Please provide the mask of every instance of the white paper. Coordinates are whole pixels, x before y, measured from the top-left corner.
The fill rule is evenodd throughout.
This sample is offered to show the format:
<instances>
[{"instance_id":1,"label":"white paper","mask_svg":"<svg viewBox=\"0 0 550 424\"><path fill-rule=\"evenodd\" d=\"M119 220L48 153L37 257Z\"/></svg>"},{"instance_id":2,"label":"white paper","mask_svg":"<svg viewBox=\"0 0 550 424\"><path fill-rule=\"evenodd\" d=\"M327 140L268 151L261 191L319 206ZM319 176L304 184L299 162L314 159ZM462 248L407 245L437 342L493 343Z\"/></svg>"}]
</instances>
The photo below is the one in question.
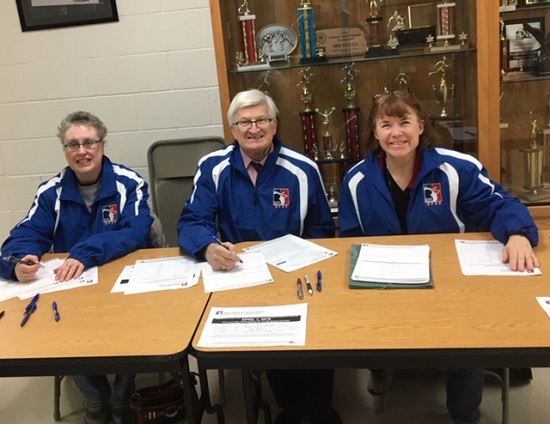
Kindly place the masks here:
<instances>
[{"instance_id":1,"label":"white paper","mask_svg":"<svg viewBox=\"0 0 550 424\"><path fill-rule=\"evenodd\" d=\"M198 284L200 270L199 263L194 259L184 256L179 256L175 257L163 258L136 261L133 269L124 289L124 294L133 294L157 291L187 288ZM122 272L128 272L127 270Z\"/></svg>"},{"instance_id":2,"label":"white paper","mask_svg":"<svg viewBox=\"0 0 550 424\"><path fill-rule=\"evenodd\" d=\"M371 282L376 282L394 284L417 284L426 283L430 280L429 261L429 257L430 249L428 245L380 245L363 243L354 269L352 275L352 280Z\"/></svg>"},{"instance_id":3,"label":"white paper","mask_svg":"<svg viewBox=\"0 0 550 424\"><path fill-rule=\"evenodd\" d=\"M127 286L133 273L134 265L125 266L123 270L117 279L112 289L111 288L111 293L124 293Z\"/></svg>"},{"instance_id":4,"label":"white paper","mask_svg":"<svg viewBox=\"0 0 550 424\"><path fill-rule=\"evenodd\" d=\"M62 265L64 261L58 258L54 258L45 262L41 262L42 266L38 271L34 280L28 283L23 283L0 279L0 301L6 300L14 297L18 297L23 300L31 298L38 293L46 293L72 289L98 283L98 268L94 267L90 268L83 272L79 278L69 280L64 282L60 282L56 279L54 271Z\"/></svg>"},{"instance_id":5,"label":"white paper","mask_svg":"<svg viewBox=\"0 0 550 424\"><path fill-rule=\"evenodd\" d=\"M262 252L266 262L286 272L290 272L329 258L337 254L336 252L318 245L310 241L290 234L243 249L248 252Z\"/></svg>"},{"instance_id":6,"label":"white paper","mask_svg":"<svg viewBox=\"0 0 550 424\"><path fill-rule=\"evenodd\" d=\"M307 315L307 303L279 306L227 308L212 307L198 343L202 347L276 346L304 346L306 339Z\"/></svg>"},{"instance_id":7,"label":"white paper","mask_svg":"<svg viewBox=\"0 0 550 424\"><path fill-rule=\"evenodd\" d=\"M541 275L540 268L535 268L533 272L521 271L511 271L509 264L502 263L502 252L505 246L497 240L464 240L456 239L455 244L463 275L486 275L509 276L526 276Z\"/></svg>"},{"instance_id":8,"label":"white paper","mask_svg":"<svg viewBox=\"0 0 550 424\"><path fill-rule=\"evenodd\" d=\"M536 299L539 304L547 315L550 317L550 297L536 297Z\"/></svg>"},{"instance_id":9,"label":"white paper","mask_svg":"<svg viewBox=\"0 0 550 424\"><path fill-rule=\"evenodd\" d=\"M214 271L208 262L202 262L201 267L205 293L218 291L242 288L255 286L270 283L274 281L264 258L261 252L255 252L253 253L244 253L238 254L243 263L238 262L232 270L228 271Z\"/></svg>"}]
</instances>

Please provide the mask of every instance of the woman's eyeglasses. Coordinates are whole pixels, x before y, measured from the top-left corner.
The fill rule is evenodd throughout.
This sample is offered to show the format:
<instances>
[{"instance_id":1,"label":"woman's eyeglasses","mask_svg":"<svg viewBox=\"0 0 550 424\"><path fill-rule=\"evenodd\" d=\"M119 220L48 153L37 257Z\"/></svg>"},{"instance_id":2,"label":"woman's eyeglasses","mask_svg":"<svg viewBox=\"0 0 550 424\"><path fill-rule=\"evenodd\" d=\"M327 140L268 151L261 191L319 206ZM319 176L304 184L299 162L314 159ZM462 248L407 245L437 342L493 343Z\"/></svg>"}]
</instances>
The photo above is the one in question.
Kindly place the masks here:
<instances>
[{"instance_id":1,"label":"woman's eyeglasses","mask_svg":"<svg viewBox=\"0 0 550 424\"><path fill-rule=\"evenodd\" d=\"M79 150L81 146L86 150L92 150L96 148L97 144L103 141L104 140L96 139L87 139L80 143L76 141L71 141L63 145L64 149L71 152L75 152Z\"/></svg>"}]
</instances>

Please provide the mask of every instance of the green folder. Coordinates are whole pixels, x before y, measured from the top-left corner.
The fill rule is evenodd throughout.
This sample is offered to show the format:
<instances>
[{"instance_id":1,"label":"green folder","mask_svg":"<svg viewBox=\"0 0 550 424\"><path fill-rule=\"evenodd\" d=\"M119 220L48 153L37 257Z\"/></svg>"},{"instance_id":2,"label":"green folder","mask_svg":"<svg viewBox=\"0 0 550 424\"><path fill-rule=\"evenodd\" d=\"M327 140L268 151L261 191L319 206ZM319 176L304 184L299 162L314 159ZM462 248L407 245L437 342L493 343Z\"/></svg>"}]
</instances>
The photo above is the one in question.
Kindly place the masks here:
<instances>
[{"instance_id":1,"label":"green folder","mask_svg":"<svg viewBox=\"0 0 550 424\"><path fill-rule=\"evenodd\" d=\"M428 282L422 283L409 283L395 284L391 283L360 281L352 279L353 271L360 253L361 244L355 244L351 246L351 251L349 275L349 288L354 289L372 288L375 289L404 289L427 288L433 288L434 284L432 274L430 269L430 277Z\"/></svg>"}]
</instances>

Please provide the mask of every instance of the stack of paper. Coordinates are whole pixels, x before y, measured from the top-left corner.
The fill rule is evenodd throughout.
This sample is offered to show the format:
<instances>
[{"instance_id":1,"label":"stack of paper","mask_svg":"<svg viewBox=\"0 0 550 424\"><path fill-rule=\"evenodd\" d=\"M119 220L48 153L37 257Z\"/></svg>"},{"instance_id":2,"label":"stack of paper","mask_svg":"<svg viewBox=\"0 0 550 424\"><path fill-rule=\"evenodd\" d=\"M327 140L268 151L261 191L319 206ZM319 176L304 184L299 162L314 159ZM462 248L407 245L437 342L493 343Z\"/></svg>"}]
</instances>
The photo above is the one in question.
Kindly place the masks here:
<instances>
[{"instance_id":1,"label":"stack of paper","mask_svg":"<svg viewBox=\"0 0 550 424\"><path fill-rule=\"evenodd\" d=\"M351 252L351 262L349 288L382 288L386 287L405 288L433 287L433 281L430 274L430 268L429 257L430 249L428 245L378 245L365 243L361 245L352 245Z\"/></svg>"}]
</instances>

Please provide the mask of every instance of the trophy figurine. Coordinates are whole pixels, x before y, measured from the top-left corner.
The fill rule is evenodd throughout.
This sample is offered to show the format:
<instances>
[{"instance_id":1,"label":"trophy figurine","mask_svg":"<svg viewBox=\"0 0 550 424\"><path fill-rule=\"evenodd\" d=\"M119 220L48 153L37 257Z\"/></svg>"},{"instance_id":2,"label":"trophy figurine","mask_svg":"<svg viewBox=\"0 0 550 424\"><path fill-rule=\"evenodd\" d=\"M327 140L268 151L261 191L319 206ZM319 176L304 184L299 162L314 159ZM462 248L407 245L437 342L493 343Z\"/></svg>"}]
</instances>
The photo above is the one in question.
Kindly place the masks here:
<instances>
[{"instance_id":1,"label":"trophy figurine","mask_svg":"<svg viewBox=\"0 0 550 424\"><path fill-rule=\"evenodd\" d=\"M538 126L537 119L533 119L532 111L530 111L531 130L529 142L529 147L518 149L524 154L525 174L524 188L529 192L527 196L528 200L535 200L536 198L540 198L541 193L539 191L543 186L543 168L544 148L538 144L539 136L542 132Z\"/></svg>"},{"instance_id":2,"label":"trophy figurine","mask_svg":"<svg viewBox=\"0 0 550 424\"><path fill-rule=\"evenodd\" d=\"M338 146L334 144L332 136L329 131L330 115L334 112L335 108L334 106L329 110L325 110L324 112L320 112L317 108L316 112L320 114L324 118L323 122L324 132L322 142L321 150L326 160L333 160L332 154L337 150Z\"/></svg>"},{"instance_id":3,"label":"trophy figurine","mask_svg":"<svg viewBox=\"0 0 550 424\"><path fill-rule=\"evenodd\" d=\"M355 65L354 63L349 63L344 66L343 70L345 71L346 75L340 82L345 84L344 95L346 99L346 107L342 109L345 118L346 142L343 142L340 147L340 158L344 160L347 156L353 161L358 161L360 157L359 144L359 138L358 117L360 109L356 105L355 101L356 93L354 82L356 74Z\"/></svg>"},{"instance_id":4,"label":"trophy figurine","mask_svg":"<svg viewBox=\"0 0 550 424\"><path fill-rule=\"evenodd\" d=\"M446 104L453 98L454 92L454 84L449 87L445 79L446 70L450 65L446 62L446 58L444 55L443 58L434 65L434 70L429 72L428 76L435 74L440 73L442 74L440 80L439 85L433 85L433 91L437 102L441 107L440 117L447 117Z\"/></svg>"},{"instance_id":5,"label":"trophy figurine","mask_svg":"<svg viewBox=\"0 0 550 424\"><path fill-rule=\"evenodd\" d=\"M395 50L399 44L398 33L404 29L405 29L405 19L399 14L398 10L395 10L392 16L388 20L387 28L391 28L391 32L394 34L390 34L388 43L387 44L391 49Z\"/></svg>"},{"instance_id":6,"label":"trophy figurine","mask_svg":"<svg viewBox=\"0 0 550 424\"><path fill-rule=\"evenodd\" d=\"M301 81L296 85L302 87L300 98L304 108L300 114L302 125L304 147L305 155L314 160L319 160L315 128L315 119L316 111L312 110L311 106L312 100L312 94L309 87L311 77L315 75L310 72L310 67L307 67L299 72L301 76Z\"/></svg>"},{"instance_id":7,"label":"trophy figurine","mask_svg":"<svg viewBox=\"0 0 550 424\"><path fill-rule=\"evenodd\" d=\"M509 69L509 64L510 40L506 39L505 30L505 24L501 16L500 21L500 71L503 76Z\"/></svg>"},{"instance_id":8,"label":"trophy figurine","mask_svg":"<svg viewBox=\"0 0 550 424\"><path fill-rule=\"evenodd\" d=\"M327 59L323 54L319 54L316 47L316 39L314 17L314 12L309 0L301 0L300 6L298 9L298 20L300 44L301 55L300 64L306 64L327 61Z\"/></svg>"},{"instance_id":9,"label":"trophy figurine","mask_svg":"<svg viewBox=\"0 0 550 424\"><path fill-rule=\"evenodd\" d=\"M256 16L252 14L248 6L248 0L244 0L238 9L239 16L239 20L241 23L241 30L243 45L243 50L240 62L241 65L247 65L255 63L258 61L256 45L255 20Z\"/></svg>"}]
</instances>

